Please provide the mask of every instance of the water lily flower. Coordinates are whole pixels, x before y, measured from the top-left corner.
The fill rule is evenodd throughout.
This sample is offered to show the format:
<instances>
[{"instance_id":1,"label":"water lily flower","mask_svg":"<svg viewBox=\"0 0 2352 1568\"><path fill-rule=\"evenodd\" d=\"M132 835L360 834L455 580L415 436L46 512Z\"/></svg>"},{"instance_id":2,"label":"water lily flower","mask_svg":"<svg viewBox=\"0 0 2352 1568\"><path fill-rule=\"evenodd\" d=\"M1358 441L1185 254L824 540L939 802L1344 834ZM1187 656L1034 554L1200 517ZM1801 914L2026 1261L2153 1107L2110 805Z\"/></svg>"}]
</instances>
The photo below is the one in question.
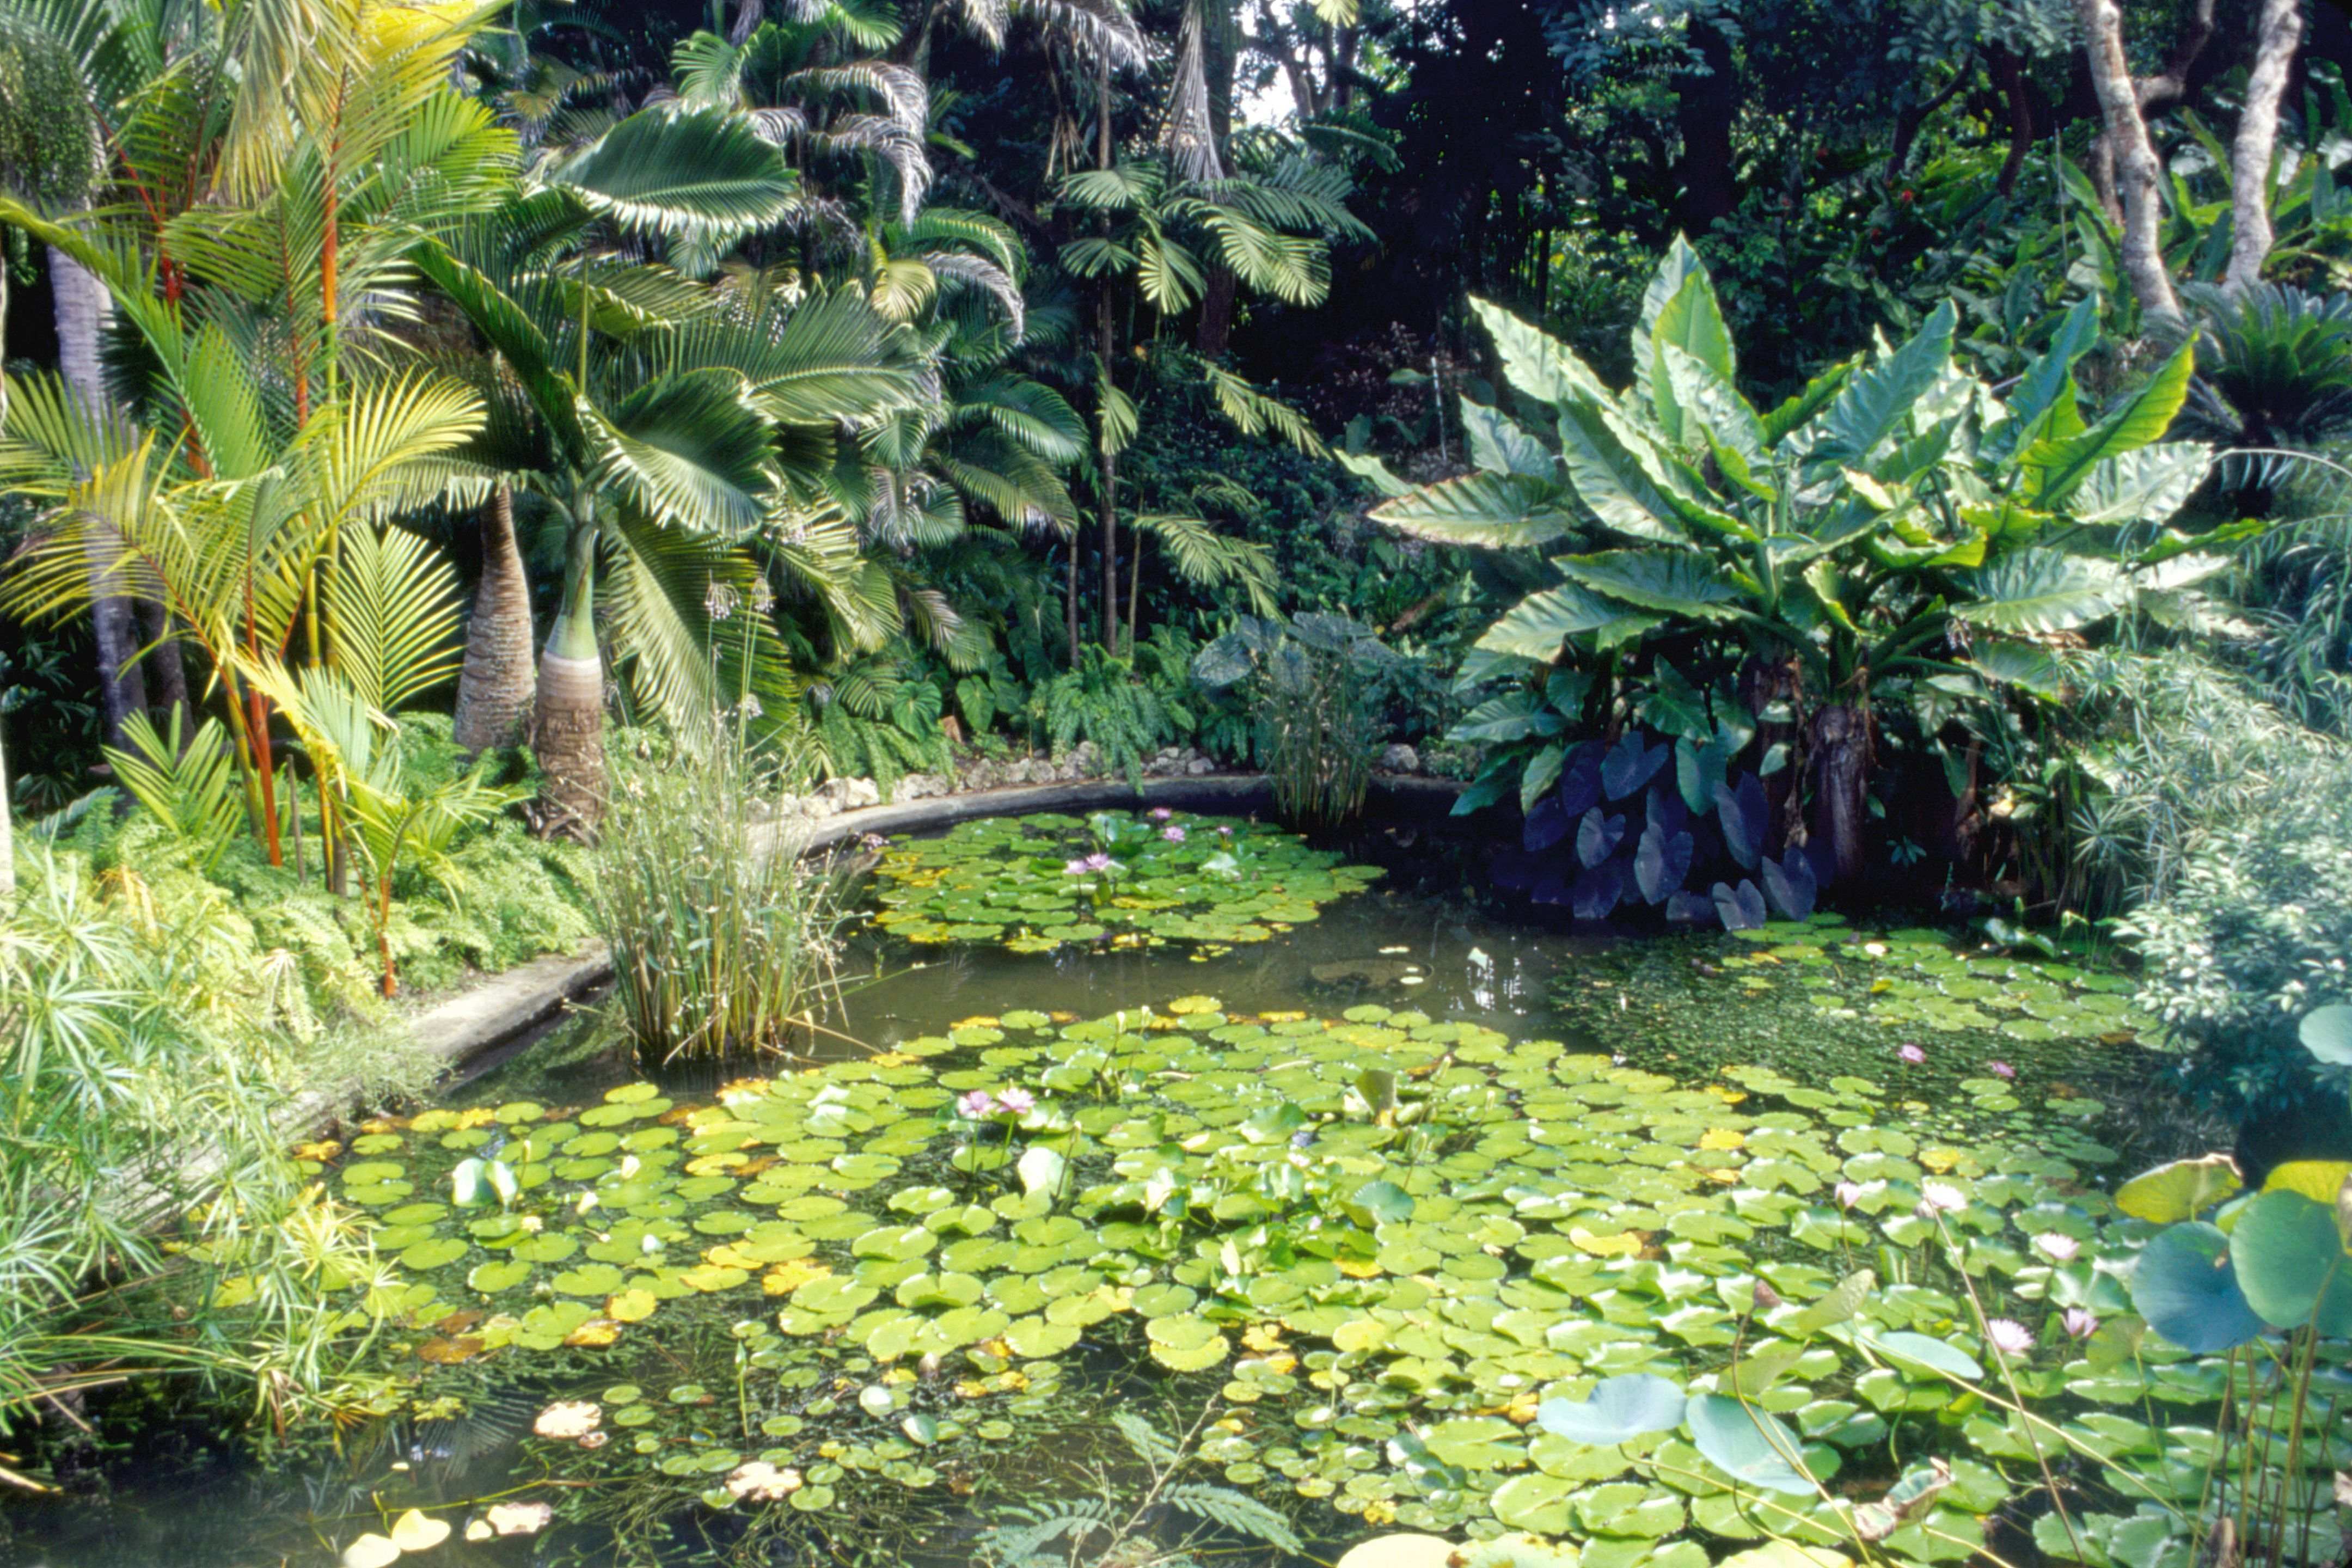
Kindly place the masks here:
<instances>
[{"instance_id":1,"label":"water lily flower","mask_svg":"<svg viewBox=\"0 0 2352 1568\"><path fill-rule=\"evenodd\" d=\"M1916 1043L1905 1043L1898 1051L1898 1057L1904 1062L1914 1065L1920 1065L1926 1062L1927 1057L1923 1048Z\"/></svg>"},{"instance_id":2,"label":"water lily flower","mask_svg":"<svg viewBox=\"0 0 2352 1568\"><path fill-rule=\"evenodd\" d=\"M1110 857L1106 853L1098 851L1087 855L1082 863L1087 871L1098 874L1108 870L1115 865Z\"/></svg>"},{"instance_id":3,"label":"water lily flower","mask_svg":"<svg viewBox=\"0 0 2352 1568\"><path fill-rule=\"evenodd\" d=\"M1164 828L1161 835L1164 839L1172 843L1181 843L1186 839L1186 831L1183 827L1171 824Z\"/></svg>"},{"instance_id":4,"label":"water lily flower","mask_svg":"<svg viewBox=\"0 0 2352 1568\"><path fill-rule=\"evenodd\" d=\"M986 1119L996 1110L996 1102L987 1091L976 1089L964 1094L957 1102L958 1110L965 1117L975 1120Z\"/></svg>"},{"instance_id":5,"label":"water lily flower","mask_svg":"<svg viewBox=\"0 0 2352 1568\"><path fill-rule=\"evenodd\" d=\"M1171 809L1164 806L1151 808L1149 814L1151 820L1159 822L1167 822L1173 815Z\"/></svg>"},{"instance_id":6,"label":"water lily flower","mask_svg":"<svg viewBox=\"0 0 2352 1568\"><path fill-rule=\"evenodd\" d=\"M2054 1261L2062 1263L2071 1261L2079 1255L2080 1244L2073 1237L2054 1232L2038 1234L2033 1239L2033 1245L2046 1256Z\"/></svg>"},{"instance_id":7,"label":"water lily flower","mask_svg":"<svg viewBox=\"0 0 2352 1568\"><path fill-rule=\"evenodd\" d=\"M1083 876L1088 873L1089 868L1087 859L1074 858L1066 862L1065 872L1066 876L1074 877Z\"/></svg>"},{"instance_id":8,"label":"water lily flower","mask_svg":"<svg viewBox=\"0 0 2352 1568\"><path fill-rule=\"evenodd\" d=\"M2034 1345L2033 1335L2023 1325L2011 1319L1996 1318L1987 1323L1988 1337L1994 1349L2003 1356L2017 1357L2029 1353Z\"/></svg>"},{"instance_id":9,"label":"water lily flower","mask_svg":"<svg viewBox=\"0 0 2352 1568\"><path fill-rule=\"evenodd\" d=\"M599 1405L592 1401L559 1401L542 1409L534 1419L533 1431L537 1436L555 1440L579 1441L601 1426L602 1412Z\"/></svg>"},{"instance_id":10,"label":"water lily flower","mask_svg":"<svg viewBox=\"0 0 2352 1568\"><path fill-rule=\"evenodd\" d=\"M2066 1310L2062 1320L2064 1330L2071 1336L2077 1339L2086 1339L2097 1330L2100 1321L2085 1308L2073 1307Z\"/></svg>"},{"instance_id":11,"label":"water lily flower","mask_svg":"<svg viewBox=\"0 0 2352 1568\"><path fill-rule=\"evenodd\" d=\"M1960 1189L1948 1184L1930 1181L1922 1185L1923 1206L1935 1212L1955 1212L1966 1207L1968 1203L1966 1195Z\"/></svg>"},{"instance_id":12,"label":"water lily flower","mask_svg":"<svg viewBox=\"0 0 2352 1568\"><path fill-rule=\"evenodd\" d=\"M2005 1061L1995 1059L1988 1064L1989 1070L1996 1077L2005 1080L2014 1080L2018 1074L2014 1067Z\"/></svg>"},{"instance_id":13,"label":"water lily flower","mask_svg":"<svg viewBox=\"0 0 2352 1568\"><path fill-rule=\"evenodd\" d=\"M763 1460L754 1460L743 1464L729 1474L724 1484L728 1492L739 1500L768 1501L779 1500L800 1489L804 1479L797 1469L779 1467Z\"/></svg>"},{"instance_id":14,"label":"water lily flower","mask_svg":"<svg viewBox=\"0 0 2352 1568\"><path fill-rule=\"evenodd\" d=\"M1216 830L1219 837L1229 838L1233 836L1233 828L1229 826L1219 826Z\"/></svg>"},{"instance_id":15,"label":"water lily flower","mask_svg":"<svg viewBox=\"0 0 2352 1568\"><path fill-rule=\"evenodd\" d=\"M554 1516L551 1506L544 1502L501 1502L491 1505L481 1518L469 1524L466 1531L467 1541L475 1542L503 1536L535 1534L551 1524Z\"/></svg>"},{"instance_id":16,"label":"water lily flower","mask_svg":"<svg viewBox=\"0 0 2352 1568\"><path fill-rule=\"evenodd\" d=\"M1035 1099L1029 1091L1016 1087L1001 1090L996 1099L998 1107L1003 1110L1015 1116L1025 1116L1035 1108Z\"/></svg>"},{"instance_id":17,"label":"water lily flower","mask_svg":"<svg viewBox=\"0 0 2352 1568\"><path fill-rule=\"evenodd\" d=\"M1304 1149L1310 1145L1314 1138L1312 1130L1300 1130L1293 1133L1291 1140L1292 1146L1297 1149Z\"/></svg>"},{"instance_id":18,"label":"water lily flower","mask_svg":"<svg viewBox=\"0 0 2352 1568\"><path fill-rule=\"evenodd\" d=\"M866 832L861 836L861 846L869 850L877 850L887 847L889 841L887 836L874 832Z\"/></svg>"},{"instance_id":19,"label":"water lily flower","mask_svg":"<svg viewBox=\"0 0 2352 1568\"><path fill-rule=\"evenodd\" d=\"M1851 1208L1864 1194L1864 1189L1861 1184L1852 1181L1841 1181L1833 1187L1833 1194L1841 1208Z\"/></svg>"}]
</instances>

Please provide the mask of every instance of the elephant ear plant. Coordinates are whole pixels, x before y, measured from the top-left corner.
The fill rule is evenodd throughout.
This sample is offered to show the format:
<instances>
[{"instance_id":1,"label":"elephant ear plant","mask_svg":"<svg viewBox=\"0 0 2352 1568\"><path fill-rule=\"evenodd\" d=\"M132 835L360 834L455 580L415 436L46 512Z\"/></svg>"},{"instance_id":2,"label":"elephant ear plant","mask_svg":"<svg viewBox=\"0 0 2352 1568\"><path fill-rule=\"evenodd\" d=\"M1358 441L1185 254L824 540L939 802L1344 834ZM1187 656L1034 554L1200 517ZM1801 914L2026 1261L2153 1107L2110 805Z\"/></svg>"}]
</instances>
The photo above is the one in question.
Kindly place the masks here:
<instances>
[{"instance_id":1,"label":"elephant ear plant","mask_svg":"<svg viewBox=\"0 0 2352 1568\"><path fill-rule=\"evenodd\" d=\"M1893 722L1929 744L1958 702L1995 700L2007 686L2055 688L2048 639L2085 630L2135 605L2163 615L2223 561L2165 524L2206 475L2210 454L2200 443L2159 441L2183 402L2193 362L2184 348L2108 411L2085 410L2072 369L2097 335L2088 302L2066 315L2047 352L1998 392L1954 363L1955 310L1940 305L1910 340L1832 369L1780 405L1761 409L1738 389L1736 351L1706 270L1679 240L1650 285L1632 340L1634 384L1612 390L1565 345L1485 301L1475 307L1496 345L1520 415L1463 402L1474 473L1410 488L1371 461L1347 461L1388 495L1372 515L1402 531L1435 542L1532 553L1542 583L1486 631L1464 666L1468 682L1510 678L1521 689L1471 715L1460 736L1497 745L1466 806L1539 795L1579 732L1613 739L1633 717L1667 735L1749 731L1774 801L1771 849L1800 837L1834 880L1860 870L1874 748Z\"/></svg>"}]
</instances>

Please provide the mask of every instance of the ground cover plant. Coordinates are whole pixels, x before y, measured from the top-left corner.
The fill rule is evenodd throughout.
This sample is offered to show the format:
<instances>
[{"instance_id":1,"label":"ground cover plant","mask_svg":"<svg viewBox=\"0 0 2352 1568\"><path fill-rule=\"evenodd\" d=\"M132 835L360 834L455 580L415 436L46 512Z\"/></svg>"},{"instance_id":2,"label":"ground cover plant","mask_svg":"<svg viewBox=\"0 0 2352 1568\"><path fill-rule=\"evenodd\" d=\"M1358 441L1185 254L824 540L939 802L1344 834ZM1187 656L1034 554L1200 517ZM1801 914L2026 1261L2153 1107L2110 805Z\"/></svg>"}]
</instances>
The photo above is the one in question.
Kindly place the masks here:
<instances>
[{"instance_id":1,"label":"ground cover plant","mask_svg":"<svg viewBox=\"0 0 2352 1568\"><path fill-rule=\"evenodd\" d=\"M877 926L915 943L994 941L1017 952L1045 952L1066 945L1158 946L1175 941L1200 943L1212 952L1236 942L1263 942L1318 915L1320 905L1370 886L1382 873L1254 822L1154 808L1145 812L984 819L961 824L942 837L887 848L879 861Z\"/></svg>"},{"instance_id":2,"label":"ground cover plant","mask_svg":"<svg viewBox=\"0 0 2352 1568\"><path fill-rule=\"evenodd\" d=\"M2235 1189L2221 1161L2116 1185L2116 1153L2039 1104L2045 1066L1929 1105L1887 1072L1811 1078L1742 1063L1678 1079L1589 1050L1366 1005L1340 1017L1230 1016L1199 995L1089 1020L1017 1013L968 1020L895 1053L732 1086L701 1105L633 1083L580 1108L509 1101L374 1123L326 1176L381 1223L374 1240L401 1275L373 1298L422 1411L458 1409L489 1382L543 1398L523 1475L547 1478L557 1518L587 1518L599 1493L650 1497L748 1543L954 1512L957 1492L1108 1366L1129 1366L1218 1408L1201 1442L1223 1483L1280 1506L1307 1540L1384 1528L1574 1537L1587 1560L1700 1563L1769 1536L1898 1563L1958 1560L2030 1531L2044 1552L2105 1565L2118 1540L2154 1562L2180 1562L2245 1486L2296 1500L2284 1561L2330 1560L2333 1505L2305 1506L2341 1456L2324 1435L2292 1451L2241 1443L2231 1421L2278 1421L2281 1367L2334 1379L2347 1350L2327 1321L2279 1363L2202 1337L2170 1297L2172 1235ZM2328 1173L2296 1167L2257 1201L2284 1215L2296 1194ZM1780 943L1838 942L1834 924L1776 929ZM2053 1508L2043 1467L2063 1462L2072 1479ZM2263 1321L2296 1330L2288 1301Z\"/></svg>"}]
</instances>

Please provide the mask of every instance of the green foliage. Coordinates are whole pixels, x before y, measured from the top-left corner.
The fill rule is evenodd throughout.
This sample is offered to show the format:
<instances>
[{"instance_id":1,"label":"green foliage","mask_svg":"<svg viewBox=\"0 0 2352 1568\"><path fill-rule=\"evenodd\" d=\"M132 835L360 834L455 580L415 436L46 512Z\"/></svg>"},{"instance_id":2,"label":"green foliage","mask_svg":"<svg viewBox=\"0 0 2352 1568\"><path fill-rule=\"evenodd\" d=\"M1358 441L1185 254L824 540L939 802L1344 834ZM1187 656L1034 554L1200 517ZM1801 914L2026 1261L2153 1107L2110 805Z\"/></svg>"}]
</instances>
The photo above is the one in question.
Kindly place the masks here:
<instances>
[{"instance_id":1,"label":"green foliage","mask_svg":"<svg viewBox=\"0 0 2352 1568\"><path fill-rule=\"evenodd\" d=\"M1952 363L1955 312L1941 307L1908 342L1835 370L1776 410L1759 410L1736 387L1734 349L1706 268L1679 245L1654 277L1632 338L1636 384L1615 395L1566 346L1491 306L1479 307L1512 383L1553 430L1465 404L1477 473L1391 496L1372 516L1424 539L1536 552L1549 581L1489 627L1465 662L1465 679L1567 666L1599 682L1599 722L1693 691L1674 668L1699 670L1696 691L1746 722L1777 721L1810 758L1815 832L1843 877L1858 868L1866 771L1853 746L1864 728L1900 717L1919 742L1931 742L1959 703L1994 700L2037 656L2031 639L2080 632L2137 603L2189 614L2200 602L2194 584L2224 564L2164 525L2206 473L2208 453L2195 443L2156 444L2184 400L2190 364L2184 351L2102 416L2080 410L2072 370L2088 339L2086 315L2002 397ZM1734 679L1774 693L1765 704L1731 694Z\"/></svg>"},{"instance_id":2,"label":"green foliage","mask_svg":"<svg viewBox=\"0 0 2352 1568\"><path fill-rule=\"evenodd\" d=\"M736 729L698 748L672 747L631 769L614 798L599 851L592 912L597 931L613 951L614 1006L639 1054L648 1063L748 1056L811 1043L834 996L837 889L830 868L804 863L791 832L777 826L778 806L790 768L757 763Z\"/></svg>"},{"instance_id":3,"label":"green foliage","mask_svg":"<svg viewBox=\"0 0 2352 1568\"><path fill-rule=\"evenodd\" d=\"M218 889L145 881L126 870L94 879L75 857L24 856L27 880L0 921L0 1430L16 1431L49 1401L129 1378L193 1374L237 1385L282 1417L312 1402L349 1397L341 1338L354 1320L317 1289L322 1270L354 1285L372 1283L375 1260L341 1207L321 1199L284 1152L282 1110L290 1096L336 1084L352 1059L336 1050L271 959L253 946Z\"/></svg>"},{"instance_id":4,"label":"green foliage","mask_svg":"<svg viewBox=\"0 0 2352 1568\"><path fill-rule=\"evenodd\" d=\"M1362 808L1379 742L1377 685L1403 661L1360 623L1346 616L1310 611L1286 626L1248 616L1202 649L1191 665L1194 680L1212 692L1237 691L1253 713L1255 757L1272 779L1277 816L1297 826L1332 826L1352 819Z\"/></svg>"},{"instance_id":5,"label":"green foliage","mask_svg":"<svg viewBox=\"0 0 2352 1568\"><path fill-rule=\"evenodd\" d=\"M1183 664L1155 641L1145 641L1128 658L1114 657L1098 647L1083 648L1073 668L1039 683L1030 700L1031 723L1058 756L1082 742L1092 742L1104 767L1123 773L1131 783L1140 783L1142 763L1161 749L1185 739L1194 728L1194 716L1183 700Z\"/></svg>"}]
</instances>

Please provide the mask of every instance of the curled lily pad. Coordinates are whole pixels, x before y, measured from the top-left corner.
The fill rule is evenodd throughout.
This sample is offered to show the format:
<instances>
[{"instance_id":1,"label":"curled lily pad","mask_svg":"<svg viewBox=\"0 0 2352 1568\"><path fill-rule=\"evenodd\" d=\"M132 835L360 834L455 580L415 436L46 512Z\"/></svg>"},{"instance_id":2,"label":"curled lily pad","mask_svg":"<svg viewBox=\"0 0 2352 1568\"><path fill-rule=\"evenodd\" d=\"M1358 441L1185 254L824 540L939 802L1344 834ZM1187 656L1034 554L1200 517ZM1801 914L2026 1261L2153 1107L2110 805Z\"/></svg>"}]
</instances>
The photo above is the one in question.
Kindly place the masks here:
<instances>
[{"instance_id":1,"label":"curled lily pad","mask_svg":"<svg viewBox=\"0 0 2352 1568\"><path fill-rule=\"evenodd\" d=\"M1683 1421L1686 1397L1681 1388L1665 1378L1647 1373L1628 1373L1602 1380L1586 1400L1550 1399L1538 1406L1538 1420L1544 1429L1588 1445L1609 1447L1648 1433L1670 1430Z\"/></svg>"}]
</instances>

